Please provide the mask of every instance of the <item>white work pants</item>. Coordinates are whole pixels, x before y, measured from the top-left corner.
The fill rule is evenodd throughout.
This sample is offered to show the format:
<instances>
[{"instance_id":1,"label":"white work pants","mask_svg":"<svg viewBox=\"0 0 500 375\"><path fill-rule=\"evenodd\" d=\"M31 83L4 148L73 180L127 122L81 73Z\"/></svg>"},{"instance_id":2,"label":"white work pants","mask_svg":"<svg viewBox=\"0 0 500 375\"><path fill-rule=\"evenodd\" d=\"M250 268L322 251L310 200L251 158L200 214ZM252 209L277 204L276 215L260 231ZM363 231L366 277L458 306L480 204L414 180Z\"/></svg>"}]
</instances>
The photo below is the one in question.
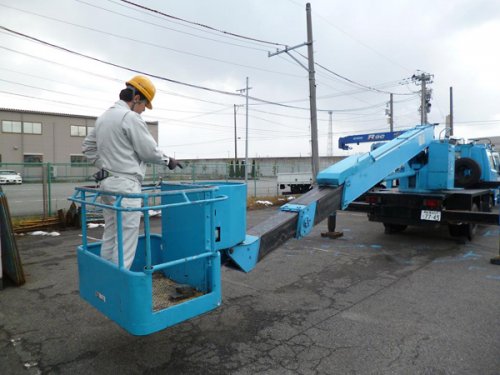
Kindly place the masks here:
<instances>
[{"instance_id":1,"label":"white work pants","mask_svg":"<svg viewBox=\"0 0 500 375\"><path fill-rule=\"evenodd\" d=\"M123 254L124 264L124 268L130 269L135 256L138 240L141 212L139 211L128 212L122 211ZM118 265L117 221L116 216L118 211L110 209L103 209L103 213L105 225L102 241L101 253L101 257ZM101 190L117 193L141 193L141 185L139 181L119 176L111 176L101 181ZM121 204L122 207L141 207L141 199L123 198ZM112 205L116 200L115 196L103 195L101 198L104 204Z\"/></svg>"}]
</instances>

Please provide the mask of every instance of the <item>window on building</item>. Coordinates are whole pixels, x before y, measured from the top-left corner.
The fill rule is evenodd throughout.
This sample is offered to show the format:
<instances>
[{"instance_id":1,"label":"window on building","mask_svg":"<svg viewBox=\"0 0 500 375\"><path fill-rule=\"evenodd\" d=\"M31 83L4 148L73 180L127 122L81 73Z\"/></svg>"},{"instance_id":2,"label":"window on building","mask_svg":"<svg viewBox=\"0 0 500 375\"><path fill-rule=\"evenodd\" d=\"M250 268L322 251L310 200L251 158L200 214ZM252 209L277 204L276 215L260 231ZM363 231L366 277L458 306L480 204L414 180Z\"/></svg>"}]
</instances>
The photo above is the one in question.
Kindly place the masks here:
<instances>
[{"instance_id":1,"label":"window on building","mask_svg":"<svg viewBox=\"0 0 500 375\"><path fill-rule=\"evenodd\" d=\"M23 133L30 134L42 134L42 125L41 123L27 122L23 122Z\"/></svg>"},{"instance_id":2,"label":"window on building","mask_svg":"<svg viewBox=\"0 0 500 375\"><path fill-rule=\"evenodd\" d=\"M43 161L43 154L24 154L24 157L23 162L26 163L42 163Z\"/></svg>"},{"instance_id":3,"label":"window on building","mask_svg":"<svg viewBox=\"0 0 500 375\"><path fill-rule=\"evenodd\" d=\"M13 121L7 120L2 120L2 132L7 133L15 133L38 134L42 134L42 123L28 122Z\"/></svg>"},{"instance_id":4,"label":"window on building","mask_svg":"<svg viewBox=\"0 0 500 375\"><path fill-rule=\"evenodd\" d=\"M70 131L70 135L72 136L81 137L85 137L87 134L87 127L85 126L71 125Z\"/></svg>"},{"instance_id":5,"label":"window on building","mask_svg":"<svg viewBox=\"0 0 500 375\"><path fill-rule=\"evenodd\" d=\"M13 121L3 120L2 123L2 132L7 133L21 133L22 131L22 123L18 121Z\"/></svg>"},{"instance_id":6,"label":"window on building","mask_svg":"<svg viewBox=\"0 0 500 375\"><path fill-rule=\"evenodd\" d=\"M70 161L72 165L74 164L78 164L87 163L87 158L83 155L70 155Z\"/></svg>"}]
</instances>

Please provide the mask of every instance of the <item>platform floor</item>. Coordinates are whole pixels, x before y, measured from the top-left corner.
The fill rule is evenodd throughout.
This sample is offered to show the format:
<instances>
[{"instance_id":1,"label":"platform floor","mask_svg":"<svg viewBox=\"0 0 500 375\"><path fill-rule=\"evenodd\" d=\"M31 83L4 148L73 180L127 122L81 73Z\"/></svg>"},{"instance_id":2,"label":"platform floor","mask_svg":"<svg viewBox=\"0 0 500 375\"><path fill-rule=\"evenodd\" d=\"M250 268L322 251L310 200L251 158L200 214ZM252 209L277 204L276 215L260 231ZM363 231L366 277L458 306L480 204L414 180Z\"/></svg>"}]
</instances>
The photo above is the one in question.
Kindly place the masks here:
<instances>
[{"instance_id":1,"label":"platform floor","mask_svg":"<svg viewBox=\"0 0 500 375\"><path fill-rule=\"evenodd\" d=\"M26 374L388 374L500 374L500 267L489 264L489 259L498 254L499 227L482 227L473 242L460 242L449 237L446 229L434 231L410 228L402 234L384 235L381 224L368 222L363 213L339 212L336 227L345 234L336 240L323 237L319 234L326 230L326 221L317 226L309 236L301 240L290 240L259 263L254 271L246 274L230 267L222 267L223 302L221 307L205 315L146 337L132 337L79 298L75 250L82 240L78 231L63 231L59 237L22 237L18 240L27 280L23 287L7 287L0 292L0 374ZM252 226L269 216L273 209L248 212L248 224ZM100 238L102 228L89 230L89 237ZM153 219L153 227L160 227Z\"/></svg>"},{"instance_id":2,"label":"platform floor","mask_svg":"<svg viewBox=\"0 0 500 375\"><path fill-rule=\"evenodd\" d=\"M153 274L152 281L152 303L153 311L159 311L194 298L201 296L203 293L187 285L179 284L168 278L163 276L160 272Z\"/></svg>"}]
</instances>

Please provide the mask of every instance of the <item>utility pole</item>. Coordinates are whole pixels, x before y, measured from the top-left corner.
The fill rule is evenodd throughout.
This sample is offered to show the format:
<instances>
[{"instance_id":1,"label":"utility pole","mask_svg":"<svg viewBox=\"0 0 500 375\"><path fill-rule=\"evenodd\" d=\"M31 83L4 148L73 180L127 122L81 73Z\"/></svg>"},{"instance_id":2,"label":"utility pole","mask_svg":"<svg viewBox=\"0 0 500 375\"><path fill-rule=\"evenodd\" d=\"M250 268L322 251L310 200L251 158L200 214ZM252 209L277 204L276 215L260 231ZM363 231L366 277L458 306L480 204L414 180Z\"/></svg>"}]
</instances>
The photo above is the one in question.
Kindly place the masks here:
<instances>
[{"instance_id":1,"label":"utility pole","mask_svg":"<svg viewBox=\"0 0 500 375\"><path fill-rule=\"evenodd\" d=\"M425 102L426 94L426 81L427 80L423 79L421 81L421 124L426 124L427 122L427 115Z\"/></svg>"},{"instance_id":2,"label":"utility pole","mask_svg":"<svg viewBox=\"0 0 500 375\"><path fill-rule=\"evenodd\" d=\"M313 39L311 13L311 7L310 3L306 3L307 25L307 35L308 39L307 43L308 47L309 84L310 94L310 106L311 128L312 165L312 170L313 184L316 184L316 177L319 172L319 161L318 140L317 119L316 96L315 70L314 63Z\"/></svg>"},{"instance_id":3,"label":"utility pole","mask_svg":"<svg viewBox=\"0 0 500 375\"><path fill-rule=\"evenodd\" d=\"M421 119L421 124L428 124L427 115L430 111L431 105L430 101L432 93L432 89L427 89L427 83L432 83L433 75L423 72L420 74L413 74L412 79L416 85L421 85L421 105L420 109Z\"/></svg>"},{"instance_id":4,"label":"utility pole","mask_svg":"<svg viewBox=\"0 0 500 375\"><path fill-rule=\"evenodd\" d=\"M235 165L237 161L237 129L236 112L236 104L234 104L234 136L235 152L234 157L235 161Z\"/></svg>"},{"instance_id":5,"label":"utility pole","mask_svg":"<svg viewBox=\"0 0 500 375\"><path fill-rule=\"evenodd\" d=\"M453 87L450 87L450 113L449 117L450 127L450 136L453 136L454 125L453 112Z\"/></svg>"},{"instance_id":6,"label":"utility pole","mask_svg":"<svg viewBox=\"0 0 500 375\"><path fill-rule=\"evenodd\" d=\"M245 184L247 184L248 178L247 174L248 162L248 118L249 120L248 113L248 94L251 87L249 87L249 79L250 78L246 77L246 86L244 89L236 90L240 92L240 93L245 92L246 104L245 103L246 111L246 124L245 151L245 165L244 169L245 177Z\"/></svg>"},{"instance_id":7,"label":"utility pole","mask_svg":"<svg viewBox=\"0 0 500 375\"><path fill-rule=\"evenodd\" d=\"M389 107L390 113L390 124L389 122L390 128L390 132L393 132L394 130L394 125L393 121L394 117L393 106L393 93L390 93L390 109Z\"/></svg>"},{"instance_id":8,"label":"utility pole","mask_svg":"<svg viewBox=\"0 0 500 375\"><path fill-rule=\"evenodd\" d=\"M248 113L249 109L248 107L248 103L249 83L249 79L250 78L246 77L246 87L245 91L246 97L246 102L245 106L246 112L246 127L245 148L245 169L244 167L245 175L245 184L247 184L248 176L247 170L248 168L248 131L249 133L248 124L248 118L249 120Z\"/></svg>"},{"instance_id":9,"label":"utility pole","mask_svg":"<svg viewBox=\"0 0 500 375\"><path fill-rule=\"evenodd\" d=\"M234 141L235 151L234 155L235 165L235 167L238 159L237 158L237 115L236 117L237 106L238 105L234 104Z\"/></svg>"},{"instance_id":10,"label":"utility pole","mask_svg":"<svg viewBox=\"0 0 500 375\"><path fill-rule=\"evenodd\" d=\"M312 174L313 184L316 184L316 177L319 171L318 137L317 132L317 119L316 96L316 88L314 62L313 39L312 29L311 10L310 3L306 3L306 10L307 32L307 42L301 44L293 47L287 47L282 50L278 50L274 53L268 53L268 58L282 53L286 53L295 61L306 70L308 71L309 77L310 105L311 133L311 152ZM308 68L292 55L288 52L306 45L308 46Z\"/></svg>"},{"instance_id":11,"label":"utility pole","mask_svg":"<svg viewBox=\"0 0 500 375\"><path fill-rule=\"evenodd\" d=\"M328 111L329 117L328 137L327 151L327 155L329 156L333 156L333 135L332 116L333 111Z\"/></svg>"}]
</instances>

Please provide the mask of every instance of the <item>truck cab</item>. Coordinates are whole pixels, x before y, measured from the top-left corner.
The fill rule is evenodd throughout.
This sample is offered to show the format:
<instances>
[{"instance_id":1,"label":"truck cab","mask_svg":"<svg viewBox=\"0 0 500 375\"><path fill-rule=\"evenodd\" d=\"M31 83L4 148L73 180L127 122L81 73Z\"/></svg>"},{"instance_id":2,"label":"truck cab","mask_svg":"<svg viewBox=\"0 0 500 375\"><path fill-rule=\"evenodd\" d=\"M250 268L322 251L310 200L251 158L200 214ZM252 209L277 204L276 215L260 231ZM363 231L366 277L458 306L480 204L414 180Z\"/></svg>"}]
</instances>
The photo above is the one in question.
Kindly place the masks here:
<instances>
[{"instance_id":1,"label":"truck cab","mask_svg":"<svg viewBox=\"0 0 500 375\"><path fill-rule=\"evenodd\" d=\"M479 181L495 181L499 178L500 164L499 166L500 161L498 156L498 152L494 150L490 144L484 144L472 142L465 144L460 144L456 146L456 159L467 158L474 160L476 162L475 171L478 175Z\"/></svg>"},{"instance_id":2,"label":"truck cab","mask_svg":"<svg viewBox=\"0 0 500 375\"><path fill-rule=\"evenodd\" d=\"M494 151L493 153L492 151L492 162L495 168L499 174L500 176L500 154L498 151Z\"/></svg>"}]
</instances>

